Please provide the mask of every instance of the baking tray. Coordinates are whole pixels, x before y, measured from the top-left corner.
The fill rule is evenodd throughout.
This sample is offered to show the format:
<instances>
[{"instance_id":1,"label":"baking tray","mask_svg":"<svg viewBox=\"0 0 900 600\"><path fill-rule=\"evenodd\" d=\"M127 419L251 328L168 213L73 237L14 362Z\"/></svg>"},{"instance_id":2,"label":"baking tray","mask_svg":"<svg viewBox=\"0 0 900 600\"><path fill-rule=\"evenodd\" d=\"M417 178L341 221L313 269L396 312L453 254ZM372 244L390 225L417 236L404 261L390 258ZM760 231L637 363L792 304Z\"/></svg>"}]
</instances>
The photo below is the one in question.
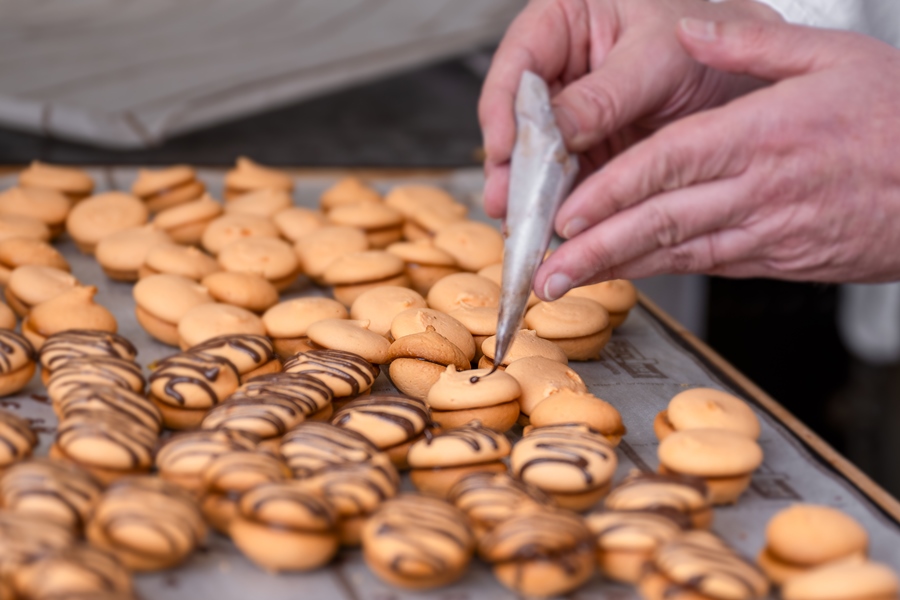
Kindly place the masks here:
<instances>
[{"instance_id":1,"label":"baking tray","mask_svg":"<svg viewBox=\"0 0 900 600\"><path fill-rule=\"evenodd\" d=\"M794 502L805 501L835 506L859 520L871 534L871 557L900 571L900 504L793 417L784 408L643 296L640 304L614 335L599 361L572 364L594 394L614 404L622 414L628 433L620 447L617 480L633 469L655 470L657 443L652 431L652 420L674 394L691 387L709 386L727 390L750 401L763 426L760 441L767 457L738 505L717 509L713 529L745 556L754 556L763 545L764 527L773 514ZM139 592L144 598L177 599L215 598L221 600L263 597L272 600L299 598L342 598L350 600L399 600L409 598L429 598L439 600L468 600L516 598L495 581L488 566L476 560L462 580L450 586L425 593L408 593L382 583L366 569L359 550L344 550L329 567L311 573L274 575L263 572L243 558L226 538L211 534L207 546L178 569L135 577ZM99 286L98 300L114 312L122 333L139 348L139 362L144 365L176 351L151 339L134 320L131 285L109 281L93 259L80 254L65 237L58 246L71 263L73 272L81 281ZM445 171L379 171L357 172L385 190L396 184L414 181L440 185L471 206L473 219L488 220L478 207L482 176L479 170L465 169ZM40 433L39 453L46 453L57 423L49 405L42 398L43 389L37 378L19 395L1 400L0 404L33 420ZM295 203L314 207L320 192L346 172L296 169ZM597 576L569 598L638 598L632 588L607 582ZM128 189L136 174L136 168L92 168L99 189ZM215 197L221 197L223 169L200 169L199 174ZM301 279L289 292L289 296L327 293ZM0 190L14 184L16 178L10 169L0 172ZM387 390L391 385L382 374L376 387ZM809 373L797 373L797 377L815 376Z\"/></svg>"}]
</instances>

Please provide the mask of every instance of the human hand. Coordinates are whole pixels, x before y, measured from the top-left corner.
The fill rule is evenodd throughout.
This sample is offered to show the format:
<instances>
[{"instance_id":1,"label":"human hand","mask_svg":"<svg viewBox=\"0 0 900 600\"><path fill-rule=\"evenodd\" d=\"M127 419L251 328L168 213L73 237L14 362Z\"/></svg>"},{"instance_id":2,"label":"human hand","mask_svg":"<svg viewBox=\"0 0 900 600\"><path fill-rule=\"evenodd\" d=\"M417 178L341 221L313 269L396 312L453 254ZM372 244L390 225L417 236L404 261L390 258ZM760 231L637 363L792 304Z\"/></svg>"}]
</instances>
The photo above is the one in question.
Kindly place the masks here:
<instances>
[{"instance_id":1,"label":"human hand","mask_svg":"<svg viewBox=\"0 0 900 600\"><path fill-rule=\"evenodd\" d=\"M479 112L486 150L484 203L487 214L499 218L505 214L509 176L509 161L515 139L514 98L523 70L532 70L550 83L557 120L570 151L580 153L581 173L591 173L613 156L673 119L722 103L755 87L759 81L710 69L690 58L675 36L679 18L687 16L709 19L744 17L780 19L772 10L754 1L736 0L718 4L695 0L532 0L510 27L496 53L480 99Z\"/></svg>"},{"instance_id":2,"label":"human hand","mask_svg":"<svg viewBox=\"0 0 900 600\"><path fill-rule=\"evenodd\" d=\"M745 73L777 83L733 101L728 105L683 118L629 149L581 183L560 210L555 228L571 237L539 268L534 289L545 299L557 298L572 286L616 278L639 278L665 273L707 273L738 277L768 277L793 280L875 282L900 279L900 106L900 50L861 35L755 21L706 22L685 20L677 33L686 50L702 64L735 73Z\"/></svg>"}]
</instances>

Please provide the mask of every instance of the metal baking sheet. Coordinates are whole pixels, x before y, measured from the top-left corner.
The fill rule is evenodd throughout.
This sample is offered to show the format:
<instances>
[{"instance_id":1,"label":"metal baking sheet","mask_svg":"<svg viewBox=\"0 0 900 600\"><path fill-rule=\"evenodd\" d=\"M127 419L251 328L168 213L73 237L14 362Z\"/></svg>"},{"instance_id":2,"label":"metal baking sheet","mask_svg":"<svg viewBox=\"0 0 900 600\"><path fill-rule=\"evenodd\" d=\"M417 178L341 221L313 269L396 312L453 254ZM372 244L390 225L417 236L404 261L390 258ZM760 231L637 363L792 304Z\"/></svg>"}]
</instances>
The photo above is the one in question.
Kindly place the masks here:
<instances>
[{"instance_id":1,"label":"metal baking sheet","mask_svg":"<svg viewBox=\"0 0 900 600\"><path fill-rule=\"evenodd\" d=\"M400 600L410 598L428 598L439 600L515 599L515 595L496 583L487 566L476 559L464 578L456 584L426 593L407 593L382 583L366 569L359 550L345 551L328 567L311 573L271 575L253 566L223 537L211 534L207 547L179 569L136 577L138 589L144 598L182 600L201 598L241 599L265 596L268 600L343 598L350 600ZM620 447L618 479L634 468L652 470L657 467L656 443L651 421L673 395L689 387L710 386L738 393L644 309L638 307L614 334L600 361L573 364L593 393L617 406L629 431ZM762 425L761 443L767 457L738 505L717 509L712 529L745 555L753 557L763 545L764 526L775 512L799 500L836 506L859 520L871 535L871 557L900 571L900 527L843 477L811 453L793 434L760 407L754 405ZM68 240L59 244L79 280L99 286L98 300L114 312L122 333L140 348L138 359L143 366L176 350L153 341L134 320L131 285L109 281L92 258L82 256ZM34 399L44 392L37 378L20 395L2 400L0 404L33 420L41 433L40 453L46 453L56 421L48 403ZM482 180L479 171L465 170L419 179L440 185L475 207ZM631 588L606 582L597 576L571 597L583 598L638 598ZM319 194L337 175L298 177L295 197L298 204L314 207ZM99 188L128 188L135 175L135 168L94 169ZM199 171L215 197L220 197L222 171L212 169ZM320 294L325 292L302 281L289 291L289 295ZM14 176L0 177L0 190L14 184ZM388 179L373 182L384 189L402 180ZM472 217L487 220L480 209L473 208ZM390 386L383 375L379 387Z\"/></svg>"}]
</instances>

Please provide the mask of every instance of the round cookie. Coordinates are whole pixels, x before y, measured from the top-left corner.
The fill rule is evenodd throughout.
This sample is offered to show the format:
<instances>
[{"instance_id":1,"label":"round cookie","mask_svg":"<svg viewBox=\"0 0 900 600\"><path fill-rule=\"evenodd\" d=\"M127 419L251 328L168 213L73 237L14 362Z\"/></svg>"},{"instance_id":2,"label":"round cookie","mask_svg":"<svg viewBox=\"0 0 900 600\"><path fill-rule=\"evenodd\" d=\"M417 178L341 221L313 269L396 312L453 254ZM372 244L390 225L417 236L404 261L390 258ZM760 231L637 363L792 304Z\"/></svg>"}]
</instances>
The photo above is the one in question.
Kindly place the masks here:
<instances>
[{"instance_id":1,"label":"round cookie","mask_svg":"<svg viewBox=\"0 0 900 600\"><path fill-rule=\"evenodd\" d=\"M337 258L326 267L321 277L323 282L332 286L335 299L349 307L363 292L385 285L406 287L410 283L404 272L405 266L404 262L394 255L383 250L367 250L367 251L348 253Z\"/></svg>"},{"instance_id":2,"label":"round cookie","mask_svg":"<svg viewBox=\"0 0 900 600\"><path fill-rule=\"evenodd\" d=\"M75 205L68 214L66 221L66 229L81 251L87 254L93 254L96 244L103 238L116 232L146 224L149 214L148 209L142 201L131 195L120 192L105 192L91 197Z\"/></svg>"},{"instance_id":3,"label":"round cookie","mask_svg":"<svg viewBox=\"0 0 900 600\"><path fill-rule=\"evenodd\" d=\"M463 352L445 337L436 332L432 327L424 332L407 335L396 340L390 345L388 354L390 362L389 373L392 383L404 394L423 400L427 397L431 388L448 368L466 370L470 365Z\"/></svg>"},{"instance_id":4,"label":"round cookie","mask_svg":"<svg viewBox=\"0 0 900 600\"><path fill-rule=\"evenodd\" d=\"M0 215L0 240L25 237L45 241L49 241L51 236L50 231L46 224L41 220L25 216L8 214L6 215Z\"/></svg>"},{"instance_id":5,"label":"round cookie","mask_svg":"<svg viewBox=\"0 0 900 600\"><path fill-rule=\"evenodd\" d=\"M653 511L616 511L602 510L594 511L586 516L586 521L597 541L597 562L602 573L611 580L625 583L636 584L640 578L644 565L651 560L657 548L664 543L671 540L690 527L690 520L683 514L670 509L661 509Z\"/></svg>"},{"instance_id":6,"label":"round cookie","mask_svg":"<svg viewBox=\"0 0 900 600\"><path fill-rule=\"evenodd\" d=\"M112 356L90 356L74 357L67 360L53 371L47 382L47 395L56 407L70 391L78 387L90 384L107 385L124 389L137 393L143 393L145 382L142 372L141 367L132 361Z\"/></svg>"},{"instance_id":7,"label":"round cookie","mask_svg":"<svg viewBox=\"0 0 900 600\"><path fill-rule=\"evenodd\" d=\"M28 189L36 188L53 190L64 194L73 204L89 197L94 188L93 179L83 170L73 167L49 164L41 161L32 161L29 166L19 174L18 182L21 187Z\"/></svg>"},{"instance_id":8,"label":"round cookie","mask_svg":"<svg viewBox=\"0 0 900 600\"><path fill-rule=\"evenodd\" d=\"M463 221L450 224L438 230L434 237L434 246L452 255L456 262L463 270L474 272L502 260L504 245L504 239L498 230L493 226L475 221Z\"/></svg>"},{"instance_id":9,"label":"round cookie","mask_svg":"<svg viewBox=\"0 0 900 600\"><path fill-rule=\"evenodd\" d=\"M515 361L528 357L543 357L564 364L568 363L566 352L553 342L539 337L535 331L523 329L518 331L514 337L503 363L499 368L505 368ZM490 336L482 344L482 351L484 355L477 365L482 368L493 368L493 359L496 347L496 336Z\"/></svg>"},{"instance_id":10,"label":"round cookie","mask_svg":"<svg viewBox=\"0 0 900 600\"><path fill-rule=\"evenodd\" d=\"M4 295L9 305L19 317L25 318L34 306L42 303L78 286L78 280L68 272L50 267L34 266L23 266L14 270L11 274L4 291Z\"/></svg>"},{"instance_id":11,"label":"round cookie","mask_svg":"<svg viewBox=\"0 0 900 600\"><path fill-rule=\"evenodd\" d=\"M510 457L510 470L514 476L540 489L552 497L561 507L579 511L588 509L608 493L618 463L615 449L603 436L586 426L555 425L533 429L514 445Z\"/></svg>"},{"instance_id":12,"label":"round cookie","mask_svg":"<svg viewBox=\"0 0 900 600\"><path fill-rule=\"evenodd\" d=\"M48 227L51 237L55 238L64 230L66 218L73 202L69 198L59 191L47 189L14 187L0 193L0 215L11 215L28 217L41 221Z\"/></svg>"},{"instance_id":13,"label":"round cookie","mask_svg":"<svg viewBox=\"0 0 900 600\"><path fill-rule=\"evenodd\" d=\"M0 512L0 576L7 581L24 565L52 552L70 547L75 543L74 535L65 525L33 515L20 514L12 511Z\"/></svg>"},{"instance_id":14,"label":"round cookie","mask_svg":"<svg viewBox=\"0 0 900 600\"><path fill-rule=\"evenodd\" d=\"M363 203L380 203L382 199L377 190L367 184L359 178L350 176L343 178L324 191L320 197L319 202L322 210L326 212L338 207Z\"/></svg>"},{"instance_id":15,"label":"round cookie","mask_svg":"<svg viewBox=\"0 0 900 600\"><path fill-rule=\"evenodd\" d=\"M284 363L283 368L285 373L307 374L321 381L331 389L336 400L355 397L368 391L372 386L379 373L378 369L362 357L354 353L337 350L314 350L312 351L299 353Z\"/></svg>"},{"instance_id":16,"label":"round cookie","mask_svg":"<svg viewBox=\"0 0 900 600\"><path fill-rule=\"evenodd\" d=\"M525 316L524 321L526 327L535 331L538 336L556 343L565 353L569 360L591 360L599 358L601 352L609 340L612 332L608 314L604 308L592 300L575 297L564 297L552 302L541 302L529 309Z\"/></svg>"},{"instance_id":17,"label":"round cookie","mask_svg":"<svg viewBox=\"0 0 900 600\"><path fill-rule=\"evenodd\" d=\"M760 422L748 404L739 398L720 390L709 388L694 388L682 392L673 397L666 410L661 411L654 421L654 431L658 439L662 440L672 432L691 429L722 429L745 435L753 439L758 439L760 434Z\"/></svg>"},{"instance_id":18,"label":"round cookie","mask_svg":"<svg viewBox=\"0 0 900 600\"><path fill-rule=\"evenodd\" d=\"M293 178L284 172L261 165L246 157L241 156L236 161L236 166L225 174L225 200L232 200L242 195L255 190L266 189L282 190L288 192L293 190Z\"/></svg>"},{"instance_id":19,"label":"round cookie","mask_svg":"<svg viewBox=\"0 0 900 600\"><path fill-rule=\"evenodd\" d=\"M4 410L0 410L0 473L15 463L30 457L38 442L37 434L31 429L29 421L11 412Z\"/></svg>"},{"instance_id":20,"label":"round cookie","mask_svg":"<svg viewBox=\"0 0 900 600\"><path fill-rule=\"evenodd\" d=\"M259 316L245 309L227 304L213 303L197 305L186 311L178 323L177 329L178 335L178 345L183 349L194 347L210 339L224 335L244 334L259 335L265 335L265 328Z\"/></svg>"},{"instance_id":21,"label":"round cookie","mask_svg":"<svg viewBox=\"0 0 900 600\"><path fill-rule=\"evenodd\" d=\"M188 165L175 165L170 167L155 170L139 169L137 177L131 186L131 193L142 200L151 212L156 213L189 202L198 198L205 192L205 185L196 179L196 171Z\"/></svg>"},{"instance_id":22,"label":"round cookie","mask_svg":"<svg viewBox=\"0 0 900 600\"><path fill-rule=\"evenodd\" d=\"M775 514L766 527L766 545L757 558L757 563L772 581L780 585L821 565L851 558L865 559L868 545L868 535L864 528L853 518L838 510L830 507L810 504L795 504Z\"/></svg>"},{"instance_id":23,"label":"round cookie","mask_svg":"<svg viewBox=\"0 0 900 600\"><path fill-rule=\"evenodd\" d=\"M690 475L701 477L705 480L709 488L713 504L733 504L749 485L752 474L763 462L763 452L759 445L752 439L744 435L725 430L709 429L692 429L672 433L661 442L658 449L658 455L660 462L660 472Z\"/></svg>"},{"instance_id":24,"label":"round cookie","mask_svg":"<svg viewBox=\"0 0 900 600\"><path fill-rule=\"evenodd\" d=\"M562 389L546 397L534 408L529 417L531 426L538 427L571 423L582 423L597 431L615 446L619 444L626 431L619 411L609 403L587 392L579 392L568 389Z\"/></svg>"},{"instance_id":25,"label":"round cookie","mask_svg":"<svg viewBox=\"0 0 900 600\"><path fill-rule=\"evenodd\" d=\"M532 356L515 360L510 362L505 372L516 379L522 391L519 400L521 414L527 418L545 398L563 390L570 390L576 393L588 393L587 387L580 376L563 362L540 356Z\"/></svg>"},{"instance_id":26,"label":"round cookie","mask_svg":"<svg viewBox=\"0 0 900 600\"><path fill-rule=\"evenodd\" d=\"M132 282L138 280L140 268L144 265L147 255L152 248L161 244L171 243L171 239L167 233L159 229L155 222L147 225L126 229L105 237L97 243L95 254L96 259L108 277L114 280Z\"/></svg>"},{"instance_id":27,"label":"round cookie","mask_svg":"<svg viewBox=\"0 0 900 600\"><path fill-rule=\"evenodd\" d=\"M295 206L291 206L280 211L274 214L271 218L282 237L291 242L295 243L304 236L313 231L322 227L326 224L325 218L322 213L307 208Z\"/></svg>"},{"instance_id":28,"label":"round cookie","mask_svg":"<svg viewBox=\"0 0 900 600\"><path fill-rule=\"evenodd\" d=\"M269 572L302 571L313 570L329 562L339 548L337 529L337 518L333 508L322 498L302 490L294 484L285 482L260 485L243 494L238 503L238 511L231 523L229 532L236 546L254 563Z\"/></svg>"},{"instance_id":29,"label":"round cookie","mask_svg":"<svg viewBox=\"0 0 900 600\"><path fill-rule=\"evenodd\" d=\"M178 324L191 309L201 305L210 304L214 301L205 288L192 280L179 275L165 274L158 274L146 277L137 282L132 291L135 304L135 315L139 324L154 338L168 345L177 345L179 341Z\"/></svg>"},{"instance_id":30,"label":"round cookie","mask_svg":"<svg viewBox=\"0 0 900 600\"><path fill-rule=\"evenodd\" d=\"M491 281L473 273L456 273L445 277L434 283L428 293L427 301L430 307L445 313L449 313L460 308L471 307L498 307L500 298L500 287Z\"/></svg>"},{"instance_id":31,"label":"round cookie","mask_svg":"<svg viewBox=\"0 0 900 600\"><path fill-rule=\"evenodd\" d=\"M241 495L260 485L286 481L290 476L290 471L282 460L266 452L238 450L224 453L212 459L202 473L203 484L205 491L201 504L201 509L207 522L220 533L227 535L232 521L237 513L237 502Z\"/></svg>"},{"instance_id":32,"label":"round cookie","mask_svg":"<svg viewBox=\"0 0 900 600\"><path fill-rule=\"evenodd\" d=\"M207 276L220 270L218 263L215 259L198 248L193 246L188 246L172 243L158 244L150 249L146 255L144 263L139 269L139 278L143 279L152 275L163 274L178 275L198 282Z\"/></svg>"},{"instance_id":33,"label":"round cookie","mask_svg":"<svg viewBox=\"0 0 900 600\"><path fill-rule=\"evenodd\" d=\"M523 596L534 597L546 597L562 595L574 590L587 581L594 572L594 539L584 520L574 513L546 508L515 515L499 524L479 541L478 554L492 565L495 576L506 587Z\"/></svg>"},{"instance_id":34,"label":"round cookie","mask_svg":"<svg viewBox=\"0 0 900 600\"><path fill-rule=\"evenodd\" d=\"M390 335L391 325L395 316L405 310L419 308L426 308L427 304L424 298L418 292L405 287L385 285L373 288L360 294L352 304L350 310L350 318L357 320L369 320L369 329L385 337Z\"/></svg>"},{"instance_id":35,"label":"round cookie","mask_svg":"<svg viewBox=\"0 0 900 600\"><path fill-rule=\"evenodd\" d=\"M258 400L261 404L271 400L289 403L299 411L300 417L296 419L297 424L307 418L322 420L317 417L327 414L326 418L330 417L331 401L334 393L327 384L311 374L301 373L287 373L281 372L256 377L242 384L229 399L236 401L249 401Z\"/></svg>"},{"instance_id":36,"label":"round cookie","mask_svg":"<svg viewBox=\"0 0 900 600\"><path fill-rule=\"evenodd\" d=\"M278 238L258 237L252 237L233 241L222 247L218 254L218 261L223 270L238 273L250 273L260 275L270 282L277 290L282 291L291 285L299 274L299 264L296 254L288 243Z\"/></svg>"},{"instance_id":37,"label":"round cookie","mask_svg":"<svg viewBox=\"0 0 900 600\"><path fill-rule=\"evenodd\" d=\"M225 207L225 213L230 214L246 214L271 218L281 211L291 207L293 200L291 194L284 190L268 189L259 189L242 195L229 200Z\"/></svg>"},{"instance_id":38,"label":"round cookie","mask_svg":"<svg viewBox=\"0 0 900 600\"><path fill-rule=\"evenodd\" d=\"M384 337L368 329L368 321L358 321L346 319L324 319L310 325L307 331L307 335L315 347L342 351L356 354L373 364L386 364L389 360L389 356L391 345Z\"/></svg>"},{"instance_id":39,"label":"round cookie","mask_svg":"<svg viewBox=\"0 0 900 600\"><path fill-rule=\"evenodd\" d=\"M338 427L329 423L310 421L304 421L283 436L278 451L291 470L295 479L307 479L320 472L324 472L346 464L369 462L380 453L379 449L363 435L350 429Z\"/></svg>"},{"instance_id":40,"label":"round cookie","mask_svg":"<svg viewBox=\"0 0 900 600\"><path fill-rule=\"evenodd\" d=\"M603 306L609 313L610 326L617 329L626 319L630 310L637 304L638 296L635 286L629 280L617 279L571 289L564 296L588 298Z\"/></svg>"},{"instance_id":41,"label":"round cookie","mask_svg":"<svg viewBox=\"0 0 900 600\"><path fill-rule=\"evenodd\" d=\"M230 398L208 411L203 417L200 428L206 430L222 430L239 431L255 435L260 439L261 446L267 448L278 443L280 437L292 427L306 419L302 407L284 398L265 396Z\"/></svg>"},{"instance_id":42,"label":"round cookie","mask_svg":"<svg viewBox=\"0 0 900 600\"><path fill-rule=\"evenodd\" d=\"M372 249L382 249L402 239L404 216L396 210L380 202L358 202L360 203L337 206L330 209L327 215L327 220L334 225L356 227L364 232Z\"/></svg>"},{"instance_id":43,"label":"round cookie","mask_svg":"<svg viewBox=\"0 0 900 600\"><path fill-rule=\"evenodd\" d=\"M302 271L315 281L321 283L323 275L328 267L337 259L347 254L365 251L368 247L368 239L364 233L357 228L342 226L325 226L312 231L296 240L294 248L299 260Z\"/></svg>"},{"instance_id":44,"label":"round cookie","mask_svg":"<svg viewBox=\"0 0 900 600\"><path fill-rule=\"evenodd\" d=\"M479 307L465 306L460 308L450 311L449 315L464 325L472 335L476 346L476 354L474 358L475 361L480 361L483 355L481 348L482 344L487 338L495 335L499 318L499 307Z\"/></svg>"},{"instance_id":45,"label":"round cookie","mask_svg":"<svg viewBox=\"0 0 900 600\"><path fill-rule=\"evenodd\" d=\"M468 474L479 472L495 473L506 472L506 466L503 461L510 453L511 445L504 435L486 427L475 421L461 427L444 430L436 434L431 434L411 445L407 457L411 481L422 493L446 498L452 486Z\"/></svg>"},{"instance_id":46,"label":"round cookie","mask_svg":"<svg viewBox=\"0 0 900 600\"><path fill-rule=\"evenodd\" d=\"M605 509L616 511L646 511L673 510L683 514L690 519L692 527L700 529L708 528L712 522L713 514L709 490L704 480L700 478L680 475L649 473L634 471L611 490L604 502Z\"/></svg>"},{"instance_id":47,"label":"round cookie","mask_svg":"<svg viewBox=\"0 0 900 600\"><path fill-rule=\"evenodd\" d=\"M239 431L219 430L199 430L176 434L164 442L156 454L155 464L160 477L194 494L200 494L203 490L203 473L212 460L224 453L241 450L253 451L257 449L259 439L254 435Z\"/></svg>"},{"instance_id":48,"label":"round cookie","mask_svg":"<svg viewBox=\"0 0 900 600\"><path fill-rule=\"evenodd\" d=\"M536 488L514 478L506 471L496 473L478 472L469 474L460 479L449 491L448 500L467 515L477 539L480 539L501 523L517 515L539 510L544 507L556 506L551 498Z\"/></svg>"},{"instance_id":49,"label":"round cookie","mask_svg":"<svg viewBox=\"0 0 900 600\"><path fill-rule=\"evenodd\" d=\"M764 575L715 536L707 531L694 530L685 532L664 544L656 552L653 560L644 570L637 587L643 597L649 600L691 600L700 598L714 600L747 600L767 597L769 584Z\"/></svg>"},{"instance_id":50,"label":"round cookie","mask_svg":"<svg viewBox=\"0 0 900 600\"><path fill-rule=\"evenodd\" d=\"M243 239L260 237L265 238L278 238L278 230L269 218L259 216L243 214L225 214L214 219L207 225L202 234L201 241L202 247L212 255L217 255L227 244Z\"/></svg>"},{"instance_id":51,"label":"round cookie","mask_svg":"<svg viewBox=\"0 0 900 600\"><path fill-rule=\"evenodd\" d=\"M12 578L14 586L21 598L45 598L76 597L81 594L88 595L99 595L105 593L118 593L130 596L133 587L130 573L115 556L82 543L74 546L49 553L17 569Z\"/></svg>"},{"instance_id":52,"label":"round cookie","mask_svg":"<svg viewBox=\"0 0 900 600\"><path fill-rule=\"evenodd\" d=\"M116 333L118 325L115 318L109 310L93 301L98 289L93 286L79 286L66 291L40 304L34 306L22 323L22 333L36 349L40 349L47 337L59 332L72 329L91 329Z\"/></svg>"},{"instance_id":53,"label":"round cookie","mask_svg":"<svg viewBox=\"0 0 900 600\"><path fill-rule=\"evenodd\" d=\"M347 309L340 303L329 298L313 297L302 297L283 301L268 309L262 316L267 335L272 339L275 350L281 357L287 359L296 353L312 350L307 335L308 329L312 324L325 319L346 319L349 315Z\"/></svg>"},{"instance_id":54,"label":"round cookie","mask_svg":"<svg viewBox=\"0 0 900 600\"><path fill-rule=\"evenodd\" d=\"M439 499L422 496L403 494L382 504L363 526L361 538L365 562L373 573L388 584L409 590L426 590L450 584L463 576L474 551L474 538L463 513L452 505Z\"/></svg>"},{"instance_id":55,"label":"round cookie","mask_svg":"<svg viewBox=\"0 0 900 600\"><path fill-rule=\"evenodd\" d=\"M499 262L487 266L477 271L477 274L488 279L489 279L498 285L502 285L503 262ZM525 307L530 308L541 301L539 297L531 290Z\"/></svg>"},{"instance_id":56,"label":"round cookie","mask_svg":"<svg viewBox=\"0 0 900 600\"><path fill-rule=\"evenodd\" d=\"M325 499L337 512L339 539L344 546L356 546L360 544L362 527L368 518L382 503L396 495L400 484L400 478L396 469L386 454L378 453L365 462L348 462L334 465L300 481L300 487Z\"/></svg>"},{"instance_id":57,"label":"round cookie","mask_svg":"<svg viewBox=\"0 0 900 600\"><path fill-rule=\"evenodd\" d=\"M240 376L235 366L227 359L212 355L192 352L171 356L159 362L149 378L150 398L161 412L166 427L177 430L197 428L208 411L231 395L240 386Z\"/></svg>"},{"instance_id":58,"label":"round cookie","mask_svg":"<svg viewBox=\"0 0 900 600\"><path fill-rule=\"evenodd\" d=\"M448 225L465 219L468 208L458 202L447 192L434 186L412 184L394 187L385 198L385 203L399 211L408 219L404 225L404 237L408 240L413 241L433 236L436 231Z\"/></svg>"},{"instance_id":59,"label":"round cookie","mask_svg":"<svg viewBox=\"0 0 900 600\"><path fill-rule=\"evenodd\" d=\"M102 492L102 487L88 472L73 464L44 458L35 458L12 465L0 480L0 502L6 512L29 516L62 524L75 533L81 532L92 509Z\"/></svg>"},{"instance_id":60,"label":"round cookie","mask_svg":"<svg viewBox=\"0 0 900 600\"><path fill-rule=\"evenodd\" d=\"M123 479L108 488L97 505L86 530L88 541L93 545L112 553L130 570L139 572L156 571L176 566L185 560L206 538L206 530L201 513L195 501L180 488L159 478L146 476Z\"/></svg>"},{"instance_id":61,"label":"round cookie","mask_svg":"<svg viewBox=\"0 0 900 600\"><path fill-rule=\"evenodd\" d=\"M220 271L206 276L201 280L201 284L216 302L240 307L255 313L262 313L278 303L279 299L279 292L270 281L257 274Z\"/></svg>"},{"instance_id":62,"label":"round cookie","mask_svg":"<svg viewBox=\"0 0 900 600\"><path fill-rule=\"evenodd\" d=\"M26 386L33 376L36 369L36 353L32 345L24 336L10 329L0 329L0 397L6 396L16 393Z\"/></svg>"},{"instance_id":63,"label":"round cookie","mask_svg":"<svg viewBox=\"0 0 900 600\"><path fill-rule=\"evenodd\" d=\"M70 265L60 252L48 242L33 238L22 237L18 238L14 237L0 240L0 284L4 285L8 284L12 271L19 267L28 266L39 266L55 268L66 272L70 271Z\"/></svg>"},{"instance_id":64,"label":"round cookie","mask_svg":"<svg viewBox=\"0 0 900 600\"><path fill-rule=\"evenodd\" d=\"M281 372L281 364L275 354L271 341L265 335L247 334L230 334L212 338L190 348L190 353L223 358L232 364L240 376L242 383L255 377Z\"/></svg>"},{"instance_id":65,"label":"round cookie","mask_svg":"<svg viewBox=\"0 0 900 600\"><path fill-rule=\"evenodd\" d=\"M337 426L352 430L366 437L378 448L388 454L395 466L401 469L407 468L407 454L410 446L417 441L432 424L428 407L423 402L408 397L389 395L370 395L349 402L334 415L331 422Z\"/></svg>"},{"instance_id":66,"label":"round cookie","mask_svg":"<svg viewBox=\"0 0 900 600\"><path fill-rule=\"evenodd\" d=\"M896 598L900 592L900 581L894 571L886 565L872 562L839 562L819 567L793 578L784 585L781 591L781 597L785 600L854 600L860 598Z\"/></svg>"},{"instance_id":67,"label":"round cookie","mask_svg":"<svg viewBox=\"0 0 900 600\"><path fill-rule=\"evenodd\" d=\"M395 341L409 335L425 332L430 328L451 342L463 352L467 361L473 360L475 356L475 345L474 340L464 325L452 317L435 309L427 308L411 308L397 314L391 324L391 334Z\"/></svg>"},{"instance_id":68,"label":"round cookie","mask_svg":"<svg viewBox=\"0 0 900 600\"><path fill-rule=\"evenodd\" d=\"M204 232L211 222L223 214L222 205L206 194L186 202L167 208L158 214L154 221L155 226L168 234L173 242L180 244L194 245L200 243Z\"/></svg>"},{"instance_id":69,"label":"round cookie","mask_svg":"<svg viewBox=\"0 0 900 600\"><path fill-rule=\"evenodd\" d=\"M387 247L386 250L402 259L406 265L406 274L409 278L411 287L424 296L428 294L432 286L439 280L460 271L453 256L443 250L436 248L430 238L425 238L412 242L396 242Z\"/></svg>"},{"instance_id":70,"label":"round cookie","mask_svg":"<svg viewBox=\"0 0 900 600\"><path fill-rule=\"evenodd\" d=\"M432 410L432 417L436 424L445 429L459 427L474 420L489 428L499 432L508 431L517 421L519 414L518 398L522 390L513 377L501 371L491 372L486 369L457 371L451 364L441 375L429 390L425 400Z\"/></svg>"},{"instance_id":71,"label":"round cookie","mask_svg":"<svg viewBox=\"0 0 900 600\"><path fill-rule=\"evenodd\" d=\"M157 434L161 433L163 426L162 414L152 401L145 396L119 386L85 383L77 383L67 389L66 394L53 406L58 417L62 420L84 413L111 412L122 415L143 426Z\"/></svg>"}]
</instances>

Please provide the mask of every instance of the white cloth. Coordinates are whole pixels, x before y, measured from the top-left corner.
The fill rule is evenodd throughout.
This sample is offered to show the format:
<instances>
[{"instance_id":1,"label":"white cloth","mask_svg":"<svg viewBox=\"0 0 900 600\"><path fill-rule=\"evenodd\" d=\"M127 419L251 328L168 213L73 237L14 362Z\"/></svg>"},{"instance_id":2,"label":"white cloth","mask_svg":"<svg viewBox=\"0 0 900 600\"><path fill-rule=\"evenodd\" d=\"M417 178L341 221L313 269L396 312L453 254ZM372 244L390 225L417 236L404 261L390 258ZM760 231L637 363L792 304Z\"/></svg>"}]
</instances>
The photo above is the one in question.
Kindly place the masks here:
<instances>
[{"instance_id":1,"label":"white cloth","mask_svg":"<svg viewBox=\"0 0 900 600\"><path fill-rule=\"evenodd\" d=\"M900 48L900 0L757 0L779 11L787 21L811 26L854 31L874 37Z\"/></svg>"}]
</instances>

